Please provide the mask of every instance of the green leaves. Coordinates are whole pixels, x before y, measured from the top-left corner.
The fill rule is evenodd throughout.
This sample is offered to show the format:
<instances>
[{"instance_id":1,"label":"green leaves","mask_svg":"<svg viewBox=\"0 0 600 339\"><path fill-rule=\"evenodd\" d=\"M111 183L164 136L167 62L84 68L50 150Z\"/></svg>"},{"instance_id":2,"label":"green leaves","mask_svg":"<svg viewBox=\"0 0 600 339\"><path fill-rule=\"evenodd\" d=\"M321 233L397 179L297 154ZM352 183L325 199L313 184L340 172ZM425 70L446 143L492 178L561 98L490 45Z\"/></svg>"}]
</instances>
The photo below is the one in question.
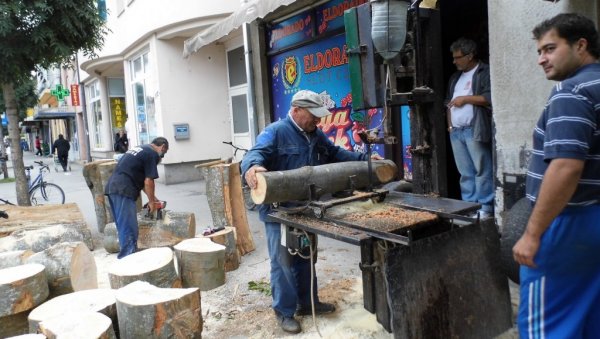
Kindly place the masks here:
<instances>
[{"instance_id":1,"label":"green leaves","mask_svg":"<svg viewBox=\"0 0 600 339\"><path fill-rule=\"evenodd\" d=\"M248 283L248 289L260 292L268 296L271 296L272 294L269 282L264 281L254 282L256 281L251 281L249 282Z\"/></svg>"}]
</instances>

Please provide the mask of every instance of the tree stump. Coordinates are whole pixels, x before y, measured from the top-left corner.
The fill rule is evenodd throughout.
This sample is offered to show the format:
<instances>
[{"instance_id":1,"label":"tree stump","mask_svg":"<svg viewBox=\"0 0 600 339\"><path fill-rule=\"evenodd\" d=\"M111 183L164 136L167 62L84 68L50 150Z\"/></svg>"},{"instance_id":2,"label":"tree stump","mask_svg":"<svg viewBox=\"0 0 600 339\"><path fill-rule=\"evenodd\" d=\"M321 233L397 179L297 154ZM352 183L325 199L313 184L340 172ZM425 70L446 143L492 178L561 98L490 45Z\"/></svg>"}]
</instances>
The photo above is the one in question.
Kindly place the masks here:
<instances>
[{"instance_id":1,"label":"tree stump","mask_svg":"<svg viewBox=\"0 0 600 339\"><path fill-rule=\"evenodd\" d=\"M49 296L48 284L46 278L44 266L39 264L27 264L0 270L0 317L11 315L30 310L43 302Z\"/></svg>"},{"instance_id":2,"label":"tree stump","mask_svg":"<svg viewBox=\"0 0 600 339\"><path fill-rule=\"evenodd\" d=\"M83 167L83 175L93 197L98 229L100 233L102 233L106 224L113 221L108 201L104 194L104 188L108 179L116 167L116 161L106 159L108 160L99 160L88 163Z\"/></svg>"},{"instance_id":3,"label":"tree stump","mask_svg":"<svg viewBox=\"0 0 600 339\"><path fill-rule=\"evenodd\" d=\"M103 246L108 253L117 253L120 251L120 247L116 225L114 222L106 224L103 235Z\"/></svg>"},{"instance_id":4,"label":"tree stump","mask_svg":"<svg viewBox=\"0 0 600 339\"><path fill-rule=\"evenodd\" d=\"M110 289L92 289L72 293L59 296L49 300L32 310L28 318L28 328L30 333L38 332L39 323L45 320L57 317L65 318L67 313L77 313L87 311L99 312L110 318L115 325L117 325L116 298L116 290Z\"/></svg>"},{"instance_id":5,"label":"tree stump","mask_svg":"<svg viewBox=\"0 0 600 339\"><path fill-rule=\"evenodd\" d=\"M59 225L32 230L22 230L14 232L8 236L0 238L0 252L20 250L30 250L34 252L40 252L56 244L63 242L75 242L79 241L83 242L90 250L94 249L90 230L86 228L86 230Z\"/></svg>"},{"instance_id":6,"label":"tree stump","mask_svg":"<svg viewBox=\"0 0 600 339\"><path fill-rule=\"evenodd\" d=\"M93 255L83 242L64 242L55 245L41 252L35 254L27 259L27 263L37 263L46 266L46 274L51 298L57 296L77 291L89 289L94 289L98 287L96 262Z\"/></svg>"},{"instance_id":7,"label":"tree stump","mask_svg":"<svg viewBox=\"0 0 600 339\"><path fill-rule=\"evenodd\" d=\"M334 163L316 166L307 166L296 169L283 171L261 172L257 173L257 187L251 191L252 200L257 204L264 204L300 200L307 200L310 196L309 184L313 184L315 188L315 193L317 197L327 194L352 189L359 189L368 187L368 161L348 161L350 162ZM384 184L393 180L397 175L397 166L392 160L373 160L372 165L371 181L373 185Z\"/></svg>"},{"instance_id":8,"label":"tree stump","mask_svg":"<svg viewBox=\"0 0 600 339\"><path fill-rule=\"evenodd\" d=\"M202 326L201 299L200 290L196 288L179 289L155 287L146 282L137 281L118 290L116 295L120 334L120 339L159 338L201 338Z\"/></svg>"},{"instance_id":9,"label":"tree stump","mask_svg":"<svg viewBox=\"0 0 600 339\"><path fill-rule=\"evenodd\" d=\"M222 285L225 283L225 273L224 269L225 251L226 247L215 243L206 238L195 238L185 240L174 246L175 251L177 258L178 270L182 279L183 287L198 287L202 291L207 291Z\"/></svg>"},{"instance_id":10,"label":"tree stump","mask_svg":"<svg viewBox=\"0 0 600 339\"><path fill-rule=\"evenodd\" d=\"M231 164L221 164L201 169L205 172L206 192L207 198L214 226L219 227L232 226L236 228L237 238L237 244L240 255L244 255L255 250L255 247L247 218L243 197L239 163L233 163Z\"/></svg>"},{"instance_id":11,"label":"tree stump","mask_svg":"<svg viewBox=\"0 0 600 339\"><path fill-rule=\"evenodd\" d=\"M148 249L129 255L119 260L109 268L109 279L111 288L118 289L138 280L148 282L157 287L181 287L181 282L175 270L173 250L166 247Z\"/></svg>"},{"instance_id":12,"label":"tree stump","mask_svg":"<svg viewBox=\"0 0 600 339\"><path fill-rule=\"evenodd\" d=\"M116 338L111 319L100 313L89 311L67 313L63 316L51 318L43 321L39 324L39 331L49 339L65 338L92 339L100 338L105 339L114 339Z\"/></svg>"},{"instance_id":13,"label":"tree stump","mask_svg":"<svg viewBox=\"0 0 600 339\"><path fill-rule=\"evenodd\" d=\"M229 272L235 270L239 268L240 262L240 257L238 249L236 245L236 235L235 228L231 227L226 227L225 229L209 235L199 237L207 238L218 244L225 246L225 261L224 266L225 272Z\"/></svg>"},{"instance_id":14,"label":"tree stump","mask_svg":"<svg viewBox=\"0 0 600 339\"><path fill-rule=\"evenodd\" d=\"M12 251L0 253L0 269L8 268L25 264L25 260L29 257L35 253L30 250L15 250L17 251Z\"/></svg>"},{"instance_id":15,"label":"tree stump","mask_svg":"<svg viewBox=\"0 0 600 339\"><path fill-rule=\"evenodd\" d=\"M31 310L27 310L16 314L0 317L0 338L4 338L21 335L28 333L27 317Z\"/></svg>"}]
</instances>

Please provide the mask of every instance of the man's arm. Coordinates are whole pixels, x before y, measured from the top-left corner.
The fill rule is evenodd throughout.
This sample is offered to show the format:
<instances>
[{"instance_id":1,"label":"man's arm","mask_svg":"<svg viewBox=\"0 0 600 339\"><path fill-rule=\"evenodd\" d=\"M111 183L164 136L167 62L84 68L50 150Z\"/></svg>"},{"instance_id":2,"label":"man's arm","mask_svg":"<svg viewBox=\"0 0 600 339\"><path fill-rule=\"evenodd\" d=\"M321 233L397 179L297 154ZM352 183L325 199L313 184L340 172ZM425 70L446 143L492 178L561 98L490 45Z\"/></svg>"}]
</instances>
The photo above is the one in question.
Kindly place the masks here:
<instances>
[{"instance_id":1,"label":"man's arm","mask_svg":"<svg viewBox=\"0 0 600 339\"><path fill-rule=\"evenodd\" d=\"M465 105L466 104L472 104L472 105L485 107L490 106L490 104L486 98L484 96L480 95L471 95L469 96L460 96L455 98L451 100L448 107L452 107L453 106L457 107L461 107Z\"/></svg>"},{"instance_id":2,"label":"man's arm","mask_svg":"<svg viewBox=\"0 0 600 339\"><path fill-rule=\"evenodd\" d=\"M143 191L144 191L148 198L148 205L151 213L152 212L156 209L155 203L157 199L155 195L155 184L154 179L149 178L145 178Z\"/></svg>"},{"instance_id":3,"label":"man's arm","mask_svg":"<svg viewBox=\"0 0 600 339\"><path fill-rule=\"evenodd\" d=\"M584 168L584 161L576 159L566 159L565 158L552 160L544 175L536 203L528 222L525 232L512 249L514 258L519 264L531 267L535 267L534 258L539 249L541 236L547 229L559 213L563 210L574 193Z\"/></svg>"}]
</instances>

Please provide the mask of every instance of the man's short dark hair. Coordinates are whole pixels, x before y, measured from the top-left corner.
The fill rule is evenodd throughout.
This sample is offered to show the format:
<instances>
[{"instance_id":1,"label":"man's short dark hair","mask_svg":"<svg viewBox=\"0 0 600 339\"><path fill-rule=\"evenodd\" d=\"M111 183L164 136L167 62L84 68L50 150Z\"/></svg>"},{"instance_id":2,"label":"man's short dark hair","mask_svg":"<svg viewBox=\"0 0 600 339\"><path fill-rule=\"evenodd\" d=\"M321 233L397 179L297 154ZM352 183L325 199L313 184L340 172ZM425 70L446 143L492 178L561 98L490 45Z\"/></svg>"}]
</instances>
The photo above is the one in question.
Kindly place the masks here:
<instances>
[{"instance_id":1,"label":"man's short dark hair","mask_svg":"<svg viewBox=\"0 0 600 339\"><path fill-rule=\"evenodd\" d=\"M169 145L169 143L167 139L163 137L155 137L157 138L153 139L151 143L157 146L161 146L166 145L168 149Z\"/></svg>"},{"instance_id":2,"label":"man's short dark hair","mask_svg":"<svg viewBox=\"0 0 600 339\"><path fill-rule=\"evenodd\" d=\"M580 14L574 13L562 13L544 21L537 25L532 31L535 40L539 40L547 33L553 29L555 29L559 37L567 40L570 45L572 45L582 38L587 40L587 51L596 58L600 58L600 46L598 32L595 23L588 18Z\"/></svg>"},{"instance_id":3,"label":"man's short dark hair","mask_svg":"<svg viewBox=\"0 0 600 339\"><path fill-rule=\"evenodd\" d=\"M452 52L459 51L464 55L472 54L476 59L477 55L477 44L472 40L464 38L459 38L459 39L452 43L450 47L450 51Z\"/></svg>"}]
</instances>

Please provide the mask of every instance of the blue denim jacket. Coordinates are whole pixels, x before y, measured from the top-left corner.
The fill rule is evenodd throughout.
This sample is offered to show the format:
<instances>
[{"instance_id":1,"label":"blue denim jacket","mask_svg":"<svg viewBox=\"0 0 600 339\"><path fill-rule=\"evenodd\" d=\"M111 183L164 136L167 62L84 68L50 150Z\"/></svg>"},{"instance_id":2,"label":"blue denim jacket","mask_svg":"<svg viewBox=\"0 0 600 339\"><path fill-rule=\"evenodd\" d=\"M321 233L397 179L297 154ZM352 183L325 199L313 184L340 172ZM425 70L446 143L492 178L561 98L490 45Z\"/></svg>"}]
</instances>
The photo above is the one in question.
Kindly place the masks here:
<instances>
[{"instance_id":1,"label":"blue denim jacket","mask_svg":"<svg viewBox=\"0 0 600 339\"><path fill-rule=\"evenodd\" d=\"M295 169L305 166L314 166L329 163L349 161L367 161L368 154L351 152L334 145L322 131L318 128L313 132L305 134L295 125L290 116L286 118L269 125L257 137L256 144L244 157L242 163L242 172L244 176L248 169L255 165L260 165L270 171L288 170ZM270 211L270 205L260 205L260 217L262 221Z\"/></svg>"}]
</instances>

